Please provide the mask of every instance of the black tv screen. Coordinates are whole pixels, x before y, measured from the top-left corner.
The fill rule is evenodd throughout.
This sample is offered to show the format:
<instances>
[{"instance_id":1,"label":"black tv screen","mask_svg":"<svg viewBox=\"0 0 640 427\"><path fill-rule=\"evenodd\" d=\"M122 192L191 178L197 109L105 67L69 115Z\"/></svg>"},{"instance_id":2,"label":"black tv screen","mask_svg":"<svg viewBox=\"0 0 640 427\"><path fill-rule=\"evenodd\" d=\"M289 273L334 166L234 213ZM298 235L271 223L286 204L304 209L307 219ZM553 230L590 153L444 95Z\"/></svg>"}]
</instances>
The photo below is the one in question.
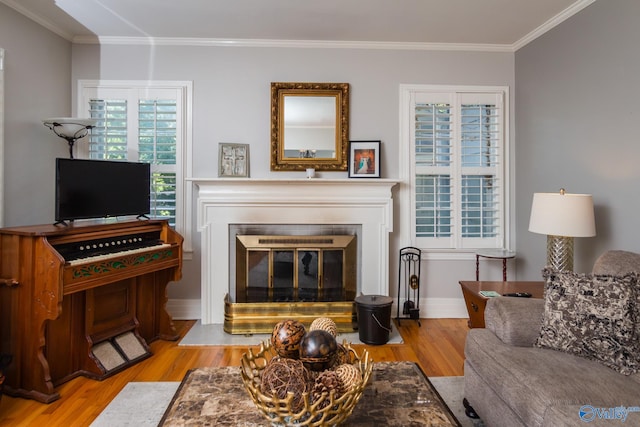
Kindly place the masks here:
<instances>
[{"instance_id":1,"label":"black tv screen","mask_svg":"<svg viewBox=\"0 0 640 427\"><path fill-rule=\"evenodd\" d=\"M145 215L150 213L150 165L146 163L138 163L118 161L72 159L57 158L56 163L56 197L55 220L59 222L68 220L110 217L132 215Z\"/></svg>"}]
</instances>

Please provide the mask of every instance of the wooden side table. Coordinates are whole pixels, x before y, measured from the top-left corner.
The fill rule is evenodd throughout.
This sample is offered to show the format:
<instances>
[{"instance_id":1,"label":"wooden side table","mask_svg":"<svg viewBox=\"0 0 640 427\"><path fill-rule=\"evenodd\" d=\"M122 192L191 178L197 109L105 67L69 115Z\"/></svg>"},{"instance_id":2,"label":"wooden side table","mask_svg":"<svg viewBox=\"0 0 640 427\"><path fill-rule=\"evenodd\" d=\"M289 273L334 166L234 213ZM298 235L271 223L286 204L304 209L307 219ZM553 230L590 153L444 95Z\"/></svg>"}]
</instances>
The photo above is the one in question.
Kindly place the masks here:
<instances>
[{"instance_id":1,"label":"wooden side table","mask_svg":"<svg viewBox=\"0 0 640 427\"><path fill-rule=\"evenodd\" d=\"M494 291L500 294L522 292L526 292L531 294L533 298L543 298L544 282L539 281L461 281L460 282L467 309L469 316L469 320L468 324L470 328L485 328L484 316L484 312L488 298L480 295L479 291Z\"/></svg>"},{"instance_id":2,"label":"wooden side table","mask_svg":"<svg viewBox=\"0 0 640 427\"><path fill-rule=\"evenodd\" d=\"M510 259L515 258L516 252L503 249L484 249L476 251L476 281L479 281L479 261L481 257L491 259L502 259L503 275L503 281L507 281L507 260Z\"/></svg>"}]
</instances>

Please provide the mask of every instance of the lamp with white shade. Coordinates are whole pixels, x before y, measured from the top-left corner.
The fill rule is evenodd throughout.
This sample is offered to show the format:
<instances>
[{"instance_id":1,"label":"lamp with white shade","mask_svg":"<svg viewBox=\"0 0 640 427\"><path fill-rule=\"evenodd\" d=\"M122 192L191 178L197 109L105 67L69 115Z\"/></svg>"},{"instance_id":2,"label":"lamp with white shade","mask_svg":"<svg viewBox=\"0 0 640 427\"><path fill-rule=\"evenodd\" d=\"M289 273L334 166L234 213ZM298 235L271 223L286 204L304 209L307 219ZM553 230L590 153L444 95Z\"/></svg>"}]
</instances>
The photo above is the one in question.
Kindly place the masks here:
<instances>
[{"instance_id":1,"label":"lamp with white shade","mask_svg":"<svg viewBox=\"0 0 640 427\"><path fill-rule=\"evenodd\" d=\"M68 118L52 118L43 120L44 125L53 131L58 136L68 141L70 158L73 158L73 148L76 141L86 136L90 130L96 125L96 119Z\"/></svg>"},{"instance_id":2,"label":"lamp with white shade","mask_svg":"<svg viewBox=\"0 0 640 427\"><path fill-rule=\"evenodd\" d=\"M559 271L573 271L573 237L592 237L596 235L593 202L592 196L587 194L570 194L561 189L559 193L534 193L529 226L529 231L547 235L547 265Z\"/></svg>"}]
</instances>

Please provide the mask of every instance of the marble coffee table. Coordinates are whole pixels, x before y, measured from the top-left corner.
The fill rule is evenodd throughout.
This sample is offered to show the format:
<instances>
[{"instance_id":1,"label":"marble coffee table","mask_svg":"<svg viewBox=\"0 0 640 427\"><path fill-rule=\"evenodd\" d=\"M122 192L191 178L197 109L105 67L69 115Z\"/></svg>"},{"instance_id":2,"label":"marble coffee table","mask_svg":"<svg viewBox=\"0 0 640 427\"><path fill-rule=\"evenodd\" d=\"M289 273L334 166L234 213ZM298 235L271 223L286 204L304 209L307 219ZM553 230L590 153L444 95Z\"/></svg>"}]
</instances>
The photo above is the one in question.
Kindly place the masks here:
<instances>
[{"instance_id":1,"label":"marble coffee table","mask_svg":"<svg viewBox=\"0 0 640 427\"><path fill-rule=\"evenodd\" d=\"M460 425L417 364L410 362L378 362L374 364L371 379L352 414L343 426L456 426ZM239 367L229 367L217 368L209 367L191 370L187 373L165 413L159 425L167 427L206 425L255 427L269 425L251 400L243 385Z\"/></svg>"}]
</instances>

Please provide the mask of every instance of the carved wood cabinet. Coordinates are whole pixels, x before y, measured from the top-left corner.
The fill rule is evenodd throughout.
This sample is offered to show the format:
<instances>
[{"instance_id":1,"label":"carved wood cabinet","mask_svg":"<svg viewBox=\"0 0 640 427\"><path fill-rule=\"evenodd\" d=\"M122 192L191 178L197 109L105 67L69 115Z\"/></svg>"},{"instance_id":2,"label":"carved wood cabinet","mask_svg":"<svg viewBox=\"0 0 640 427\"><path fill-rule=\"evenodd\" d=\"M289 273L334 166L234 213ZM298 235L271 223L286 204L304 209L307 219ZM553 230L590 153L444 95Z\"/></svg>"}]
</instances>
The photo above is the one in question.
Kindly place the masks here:
<instances>
[{"instance_id":1,"label":"carved wood cabinet","mask_svg":"<svg viewBox=\"0 0 640 427\"><path fill-rule=\"evenodd\" d=\"M166 308L166 285L181 278L182 252L182 237L162 220L138 220L122 222L85 222L66 226L44 225L0 229L0 354L10 354L12 362L5 370L4 392L9 395L29 398L48 403L60 398L55 387L79 375L97 379L104 379L151 355L147 344L157 339L176 340L178 336Z\"/></svg>"}]
</instances>

